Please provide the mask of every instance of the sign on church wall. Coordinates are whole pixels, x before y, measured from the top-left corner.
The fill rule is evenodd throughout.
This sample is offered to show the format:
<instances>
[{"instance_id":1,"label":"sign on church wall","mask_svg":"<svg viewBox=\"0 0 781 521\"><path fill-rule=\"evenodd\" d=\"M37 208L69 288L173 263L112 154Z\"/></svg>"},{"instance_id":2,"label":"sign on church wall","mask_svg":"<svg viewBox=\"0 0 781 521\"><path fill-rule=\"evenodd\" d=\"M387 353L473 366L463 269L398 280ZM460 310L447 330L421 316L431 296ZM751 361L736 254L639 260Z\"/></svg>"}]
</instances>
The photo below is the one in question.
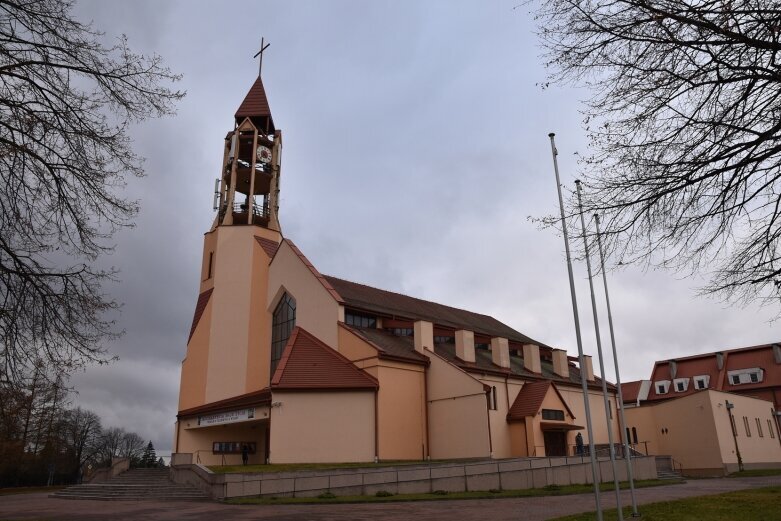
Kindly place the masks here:
<instances>
[{"instance_id":1,"label":"sign on church wall","mask_svg":"<svg viewBox=\"0 0 781 521\"><path fill-rule=\"evenodd\" d=\"M255 418L255 408L247 408L238 410L201 416L198 417L198 426L208 426L226 424L247 421Z\"/></svg>"}]
</instances>

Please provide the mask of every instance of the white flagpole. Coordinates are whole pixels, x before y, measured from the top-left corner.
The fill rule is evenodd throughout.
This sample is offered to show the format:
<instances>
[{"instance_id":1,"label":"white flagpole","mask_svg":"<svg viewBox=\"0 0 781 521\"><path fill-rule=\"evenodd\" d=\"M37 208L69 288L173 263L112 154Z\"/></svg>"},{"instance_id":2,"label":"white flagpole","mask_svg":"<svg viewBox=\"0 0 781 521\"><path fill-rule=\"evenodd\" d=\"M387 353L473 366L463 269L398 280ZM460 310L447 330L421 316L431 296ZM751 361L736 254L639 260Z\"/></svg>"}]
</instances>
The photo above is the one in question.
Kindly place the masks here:
<instances>
[{"instance_id":1,"label":"white flagpole","mask_svg":"<svg viewBox=\"0 0 781 521\"><path fill-rule=\"evenodd\" d=\"M623 516L619 483L617 471L613 431L613 425L611 419L611 410L607 390L607 384L604 366L604 360L602 351L598 317L589 252L585 221L582 205L581 194L581 181L575 180L581 224L583 237L585 257L587 268L596 338L597 350L601 376L601 383L605 412L605 419L608 432L609 449L609 453L614 480L618 521L623 521Z\"/></svg>"},{"instance_id":2,"label":"white flagpole","mask_svg":"<svg viewBox=\"0 0 781 521\"><path fill-rule=\"evenodd\" d=\"M594 448L595 440L594 441L587 382L585 371L585 362L580 327L573 272L569 245L561 186L557 161L557 150L555 144L555 133L550 133L551 148L553 159L557 190L561 215L561 221L569 279L574 320L579 359L581 380L589 443L589 451L597 515L597 521L603 521L603 516L600 499L599 480L597 470L597 465Z\"/></svg>"},{"instance_id":3,"label":"white flagpole","mask_svg":"<svg viewBox=\"0 0 781 521\"><path fill-rule=\"evenodd\" d=\"M631 496L632 508L632 517L640 517L636 502L628 431L625 420L622 390L619 369L612 316L605 267L603 246L602 246L599 215L595 213L596 234L600 258L600 262L603 278L605 295L607 307L609 328L611 340L613 355L616 383L618 390L618 400L620 404L619 415L620 427L623 434L624 442L624 456L626 464Z\"/></svg>"}]
</instances>

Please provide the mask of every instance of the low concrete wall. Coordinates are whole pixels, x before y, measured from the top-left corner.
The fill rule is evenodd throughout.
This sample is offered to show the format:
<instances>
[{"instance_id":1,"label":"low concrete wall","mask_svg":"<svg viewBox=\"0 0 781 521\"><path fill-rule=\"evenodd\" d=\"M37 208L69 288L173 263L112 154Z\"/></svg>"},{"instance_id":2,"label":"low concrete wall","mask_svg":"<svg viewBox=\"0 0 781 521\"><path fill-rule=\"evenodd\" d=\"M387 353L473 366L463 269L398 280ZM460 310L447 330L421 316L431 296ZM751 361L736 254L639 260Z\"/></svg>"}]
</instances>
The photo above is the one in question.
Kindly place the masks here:
<instances>
[{"instance_id":1,"label":"low concrete wall","mask_svg":"<svg viewBox=\"0 0 781 521\"><path fill-rule=\"evenodd\" d=\"M425 493L441 490L450 492L524 489L539 488L549 485L587 484L593 482L589 459L577 457L562 458L534 458L499 460L468 463L439 464L291 472L215 474L200 465L186 464L172 468L172 477L175 482L193 484L216 499L250 496L313 497L328 492L338 495L373 495L379 491L386 491L394 494ZM634 479L653 479L657 477L655 457L632 458ZM612 468L608 457L599 460L599 481L613 482ZM619 481L626 481L626 466L623 460L618 460Z\"/></svg>"},{"instance_id":2,"label":"low concrete wall","mask_svg":"<svg viewBox=\"0 0 781 521\"><path fill-rule=\"evenodd\" d=\"M115 477L121 473L127 471L130 467L130 462L129 458L112 458L111 467L98 469L84 482L91 483L100 483L105 482Z\"/></svg>"}]
</instances>

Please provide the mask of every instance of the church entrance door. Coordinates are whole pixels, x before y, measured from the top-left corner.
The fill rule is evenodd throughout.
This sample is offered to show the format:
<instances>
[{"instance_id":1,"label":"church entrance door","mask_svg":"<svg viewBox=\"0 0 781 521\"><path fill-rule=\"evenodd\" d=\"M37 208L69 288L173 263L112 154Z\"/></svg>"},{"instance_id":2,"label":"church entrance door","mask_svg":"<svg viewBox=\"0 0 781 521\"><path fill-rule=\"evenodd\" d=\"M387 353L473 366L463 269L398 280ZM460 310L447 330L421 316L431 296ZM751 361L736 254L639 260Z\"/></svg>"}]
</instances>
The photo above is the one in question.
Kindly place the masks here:
<instances>
[{"instance_id":1,"label":"church entrance door","mask_svg":"<svg viewBox=\"0 0 781 521\"><path fill-rule=\"evenodd\" d=\"M566 432L562 431L543 431L546 456L553 457L566 456L567 454L566 439Z\"/></svg>"}]
</instances>

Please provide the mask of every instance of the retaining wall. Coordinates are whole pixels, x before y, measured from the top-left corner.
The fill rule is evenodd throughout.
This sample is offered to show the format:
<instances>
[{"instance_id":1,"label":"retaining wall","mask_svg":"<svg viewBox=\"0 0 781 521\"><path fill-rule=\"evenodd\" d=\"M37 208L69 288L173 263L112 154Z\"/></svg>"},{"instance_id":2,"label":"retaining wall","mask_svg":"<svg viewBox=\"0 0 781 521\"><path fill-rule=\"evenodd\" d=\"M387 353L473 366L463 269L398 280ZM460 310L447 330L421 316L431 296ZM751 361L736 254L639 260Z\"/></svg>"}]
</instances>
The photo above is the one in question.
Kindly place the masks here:
<instances>
[{"instance_id":1,"label":"retaining wall","mask_svg":"<svg viewBox=\"0 0 781 521\"><path fill-rule=\"evenodd\" d=\"M587 484L593 483L589 458L573 457L556 458L526 458L475 462L364 468L270 473L249 473L215 474L204 466L183 462L172 468L171 475L175 482L193 484L216 499L253 496L296 497L312 497L328 492L338 495L373 495L380 490L396 494L429 493L439 489L449 492L528 489L554 485ZM653 479L657 477L655 457L650 456L632 458L634 479ZM603 482L613 482L612 470L609 458L600 458L598 479ZM617 468L619 481L627 481L625 460L617 460Z\"/></svg>"}]
</instances>

